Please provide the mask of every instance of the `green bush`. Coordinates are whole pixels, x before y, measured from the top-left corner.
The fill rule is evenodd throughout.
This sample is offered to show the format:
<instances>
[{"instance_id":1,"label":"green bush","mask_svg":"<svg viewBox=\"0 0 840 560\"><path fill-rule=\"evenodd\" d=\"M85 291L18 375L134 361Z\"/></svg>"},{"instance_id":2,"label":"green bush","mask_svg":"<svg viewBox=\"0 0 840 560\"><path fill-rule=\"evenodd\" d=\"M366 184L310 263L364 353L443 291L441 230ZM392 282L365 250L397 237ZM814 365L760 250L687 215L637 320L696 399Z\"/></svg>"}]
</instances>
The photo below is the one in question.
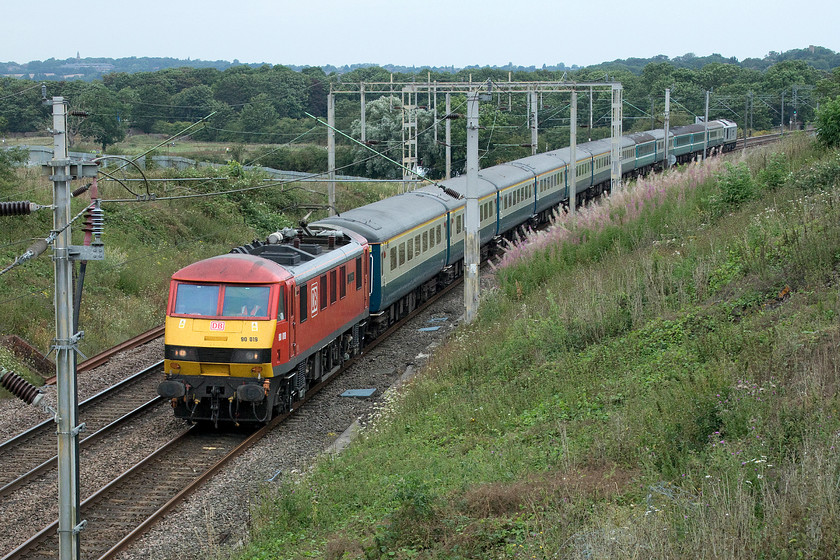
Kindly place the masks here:
<instances>
[{"instance_id":1,"label":"green bush","mask_svg":"<svg viewBox=\"0 0 840 560\"><path fill-rule=\"evenodd\" d=\"M840 145L840 95L834 99L823 104L817 113L816 127L817 129L817 140L824 146L830 148Z\"/></svg>"},{"instance_id":2,"label":"green bush","mask_svg":"<svg viewBox=\"0 0 840 560\"><path fill-rule=\"evenodd\" d=\"M748 200L755 198L757 191L749 168L745 162L741 162L735 165L729 162L725 162L725 171L718 176L719 195L716 197L715 202L716 209L720 212L730 211Z\"/></svg>"}]
</instances>

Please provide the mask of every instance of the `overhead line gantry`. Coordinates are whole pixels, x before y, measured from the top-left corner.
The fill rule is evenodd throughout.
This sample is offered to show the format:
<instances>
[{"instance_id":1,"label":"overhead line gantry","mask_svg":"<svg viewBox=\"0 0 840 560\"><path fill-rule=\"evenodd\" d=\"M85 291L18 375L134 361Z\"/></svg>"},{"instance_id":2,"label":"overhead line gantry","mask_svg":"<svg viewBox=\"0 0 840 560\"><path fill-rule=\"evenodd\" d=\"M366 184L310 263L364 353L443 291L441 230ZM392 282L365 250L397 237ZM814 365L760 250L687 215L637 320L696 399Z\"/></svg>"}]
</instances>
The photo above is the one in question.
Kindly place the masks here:
<instances>
[{"instance_id":1,"label":"overhead line gantry","mask_svg":"<svg viewBox=\"0 0 840 560\"><path fill-rule=\"evenodd\" d=\"M328 182L329 208L335 209L335 96L340 95L359 95L361 104L361 129L359 141L366 143L366 95L400 95L403 107L402 146L402 157L404 190L408 190L408 185L416 182L418 158L417 143L417 120L418 98L425 96L434 116L434 134L437 139L438 112L437 107L438 96L444 93L446 104L445 122L446 178L451 178L451 138L450 134L451 108L451 94L479 95L492 94L525 94L528 101L532 156L537 154L538 136L538 98L545 93L574 93L588 90L591 98L594 91L610 90L612 98L612 124L611 128L613 163L611 179L612 188L618 188L620 181L620 137L622 133L622 85L617 82L584 82L550 81L521 82L488 80L481 82L440 82L436 81L418 82L394 82L393 78L388 82L366 82L331 84L328 96ZM572 123L573 130L577 123Z\"/></svg>"}]
</instances>

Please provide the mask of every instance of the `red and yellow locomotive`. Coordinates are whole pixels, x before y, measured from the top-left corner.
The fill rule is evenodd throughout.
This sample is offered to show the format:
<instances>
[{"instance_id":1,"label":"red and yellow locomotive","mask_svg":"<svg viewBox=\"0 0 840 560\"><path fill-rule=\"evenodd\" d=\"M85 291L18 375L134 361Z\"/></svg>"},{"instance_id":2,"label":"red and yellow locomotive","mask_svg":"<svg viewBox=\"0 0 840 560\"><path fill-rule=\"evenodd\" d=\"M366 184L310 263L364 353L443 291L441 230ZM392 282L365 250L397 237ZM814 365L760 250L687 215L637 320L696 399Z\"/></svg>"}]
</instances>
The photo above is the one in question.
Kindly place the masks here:
<instances>
[{"instance_id":1,"label":"red and yellow locomotive","mask_svg":"<svg viewBox=\"0 0 840 560\"><path fill-rule=\"evenodd\" d=\"M195 421L267 422L277 413L286 412L312 386L335 373L346 359L360 351L369 303L369 245L360 235L327 227L305 227L274 233L266 240L236 248L229 254L209 258L183 268L172 276L165 328L165 380L158 385L158 394L171 400L176 416Z\"/></svg>"}]
</instances>

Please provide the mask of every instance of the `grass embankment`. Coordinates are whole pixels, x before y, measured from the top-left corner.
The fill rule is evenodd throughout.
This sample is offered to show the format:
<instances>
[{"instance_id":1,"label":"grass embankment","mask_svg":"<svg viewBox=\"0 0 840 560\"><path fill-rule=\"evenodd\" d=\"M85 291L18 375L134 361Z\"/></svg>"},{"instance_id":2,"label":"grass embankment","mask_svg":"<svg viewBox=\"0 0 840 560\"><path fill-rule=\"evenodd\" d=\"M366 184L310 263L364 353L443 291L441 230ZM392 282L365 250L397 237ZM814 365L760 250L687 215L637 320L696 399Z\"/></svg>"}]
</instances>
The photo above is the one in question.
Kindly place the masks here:
<instances>
[{"instance_id":1,"label":"grass embankment","mask_svg":"<svg viewBox=\"0 0 840 560\"><path fill-rule=\"evenodd\" d=\"M105 260L88 262L78 329L86 331L79 348L88 357L163 322L171 273L204 257L220 254L285 227L294 225L317 204L326 204L325 184L295 183L207 197L145 202L107 202L114 199L136 198L117 183L101 180L99 186L105 218ZM0 277L1 334L18 334L46 354L55 335L53 294L55 285L50 248L42 256L17 267ZM161 198L256 187L265 184L263 175L245 172L235 162L225 170L200 168L181 171L163 170L146 171L150 179L169 178L169 182L151 182L148 190ZM45 238L52 228L52 210L44 209L25 216L0 218L0 268L4 268L25 252L33 238ZM16 179L2 184L2 200L28 200L45 205L52 204L52 184L35 169L18 169ZM394 193L395 185L354 183L338 187L337 198L340 209L351 208ZM0 365L14 370L36 383L40 379L0 350ZM77 216L90 202L89 193L72 200L71 216ZM83 245L82 219L72 224L73 244ZM146 193L146 188L134 182L125 184L136 193ZM186 180L198 177L218 177L207 181ZM313 212L310 221L326 213ZM73 181L73 190L82 183Z\"/></svg>"},{"instance_id":2,"label":"grass embankment","mask_svg":"<svg viewBox=\"0 0 840 560\"><path fill-rule=\"evenodd\" d=\"M642 183L612 197L609 205L566 219L529 249L514 249L498 273L499 289L484 296L478 319L435 355L430 364L341 457L318 462L310 471L267 487L255 517L254 541L241 558L835 558L840 547L840 424L838 420L840 209L840 155L818 154L803 136L778 147L757 153L732 166L716 160Z\"/></svg>"}]
</instances>

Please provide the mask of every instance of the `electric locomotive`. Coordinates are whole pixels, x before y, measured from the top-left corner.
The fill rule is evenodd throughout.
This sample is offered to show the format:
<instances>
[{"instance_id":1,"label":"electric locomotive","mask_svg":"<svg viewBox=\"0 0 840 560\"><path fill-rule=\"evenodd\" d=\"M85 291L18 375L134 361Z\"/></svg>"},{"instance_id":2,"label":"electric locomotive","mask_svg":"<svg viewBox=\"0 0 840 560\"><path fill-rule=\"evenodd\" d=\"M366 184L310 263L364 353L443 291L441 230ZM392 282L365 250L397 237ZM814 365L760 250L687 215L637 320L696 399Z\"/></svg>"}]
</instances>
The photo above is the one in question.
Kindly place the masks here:
<instances>
[{"instance_id":1,"label":"electric locomotive","mask_svg":"<svg viewBox=\"0 0 840 560\"><path fill-rule=\"evenodd\" d=\"M231 253L199 261L176 272L172 277L165 326L165 380L158 385L158 394L171 400L176 417L217 424L221 421L265 423L276 414L290 410L294 402L303 398L307 389L334 374L346 359L360 352L369 303L368 242L360 236L333 228L304 225L300 230L290 229L272 234L267 240L235 248Z\"/></svg>"}]
</instances>

